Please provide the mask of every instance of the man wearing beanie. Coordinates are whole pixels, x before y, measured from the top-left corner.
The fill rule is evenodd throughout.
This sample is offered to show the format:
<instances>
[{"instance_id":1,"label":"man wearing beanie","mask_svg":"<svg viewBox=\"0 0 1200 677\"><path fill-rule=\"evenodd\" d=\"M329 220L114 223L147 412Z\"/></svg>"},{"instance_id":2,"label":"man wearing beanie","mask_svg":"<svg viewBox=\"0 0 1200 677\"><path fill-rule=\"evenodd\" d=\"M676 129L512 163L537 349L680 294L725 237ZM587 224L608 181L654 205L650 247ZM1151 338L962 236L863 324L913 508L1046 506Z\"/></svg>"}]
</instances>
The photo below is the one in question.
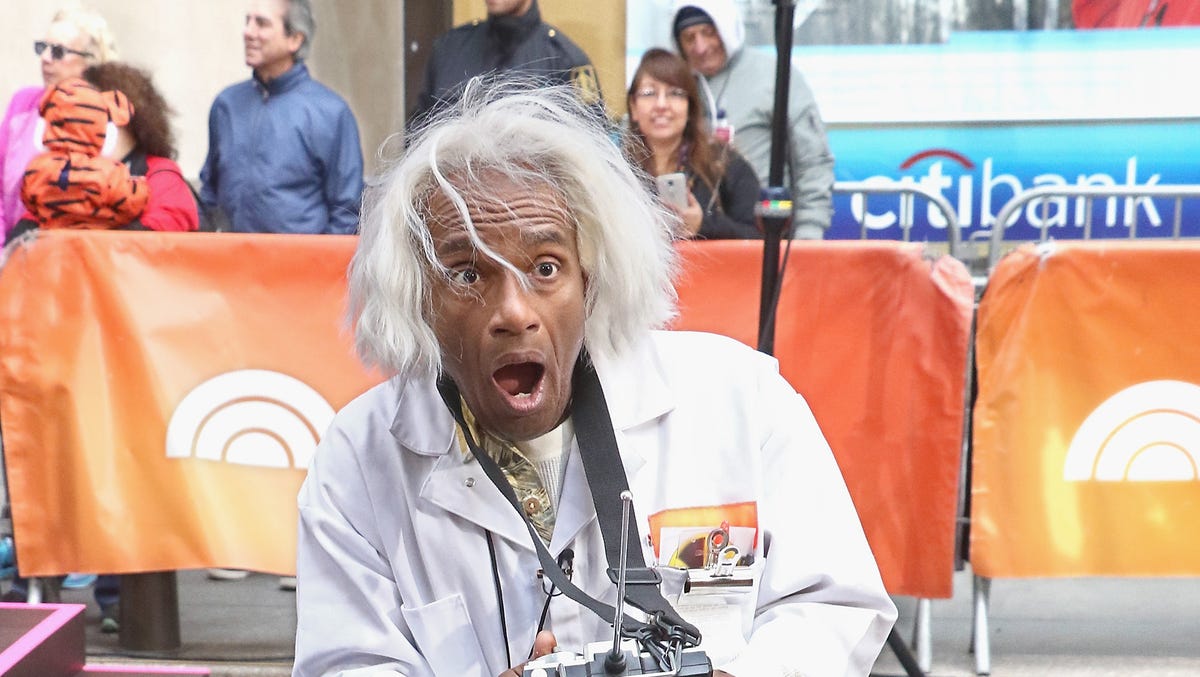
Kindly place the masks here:
<instances>
[{"instance_id":1,"label":"man wearing beanie","mask_svg":"<svg viewBox=\"0 0 1200 677\"><path fill-rule=\"evenodd\" d=\"M707 106L710 121L731 125L733 146L749 161L764 184L768 181L774 100L775 58L773 54L743 49L745 34L743 19L733 0L674 0L673 33L679 51L697 73ZM830 225L832 213L833 158L814 96L800 73L793 68L790 74L788 140L784 174L794 202L793 237L820 240Z\"/></svg>"},{"instance_id":2,"label":"man wearing beanie","mask_svg":"<svg viewBox=\"0 0 1200 677\"><path fill-rule=\"evenodd\" d=\"M435 107L455 102L464 83L473 77L490 73L521 72L544 80L549 84L573 83L585 103L601 108L601 96L597 77L588 56L563 33L542 20L537 0L486 0L488 16L485 21L476 20L453 29L435 41L428 64L423 88L408 121L408 127L413 130Z\"/></svg>"}]
</instances>

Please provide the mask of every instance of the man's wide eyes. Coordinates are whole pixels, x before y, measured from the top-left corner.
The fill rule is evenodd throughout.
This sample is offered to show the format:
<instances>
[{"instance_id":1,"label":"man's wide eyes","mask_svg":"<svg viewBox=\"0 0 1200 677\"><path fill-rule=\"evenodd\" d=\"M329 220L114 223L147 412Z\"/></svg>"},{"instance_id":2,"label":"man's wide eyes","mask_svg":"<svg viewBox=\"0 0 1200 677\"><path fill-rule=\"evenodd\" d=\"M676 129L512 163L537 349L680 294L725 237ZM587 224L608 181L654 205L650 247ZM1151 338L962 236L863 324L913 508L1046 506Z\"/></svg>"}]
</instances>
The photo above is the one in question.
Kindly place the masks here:
<instances>
[{"instance_id":1,"label":"man's wide eyes","mask_svg":"<svg viewBox=\"0 0 1200 677\"><path fill-rule=\"evenodd\" d=\"M473 284L479 280L479 274L474 268L463 268L452 272L451 279L455 283L467 285Z\"/></svg>"},{"instance_id":2,"label":"man's wide eyes","mask_svg":"<svg viewBox=\"0 0 1200 677\"><path fill-rule=\"evenodd\" d=\"M451 269L449 278L453 283L466 286L472 285L480 281L482 274L474 267L464 267L459 269ZM540 278L552 278L561 270L561 265L553 261L541 261L533 265L532 276Z\"/></svg>"}]
</instances>

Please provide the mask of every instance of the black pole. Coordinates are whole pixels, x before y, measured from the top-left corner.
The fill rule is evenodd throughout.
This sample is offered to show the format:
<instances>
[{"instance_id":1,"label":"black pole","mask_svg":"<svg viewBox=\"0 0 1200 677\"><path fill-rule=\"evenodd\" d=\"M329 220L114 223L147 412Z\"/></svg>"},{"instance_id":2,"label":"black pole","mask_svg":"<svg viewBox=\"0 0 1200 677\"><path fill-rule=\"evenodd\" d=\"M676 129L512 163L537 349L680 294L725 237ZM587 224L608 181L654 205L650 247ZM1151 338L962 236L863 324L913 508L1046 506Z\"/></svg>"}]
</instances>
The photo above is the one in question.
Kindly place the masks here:
<instances>
[{"instance_id":1,"label":"black pole","mask_svg":"<svg viewBox=\"0 0 1200 677\"><path fill-rule=\"evenodd\" d=\"M788 138L788 112L791 66L791 55L793 44L793 26L796 0L773 0L776 7L775 27L776 31L776 71L769 173L769 187L783 186L783 170L786 157Z\"/></svg>"},{"instance_id":2,"label":"black pole","mask_svg":"<svg viewBox=\"0 0 1200 677\"><path fill-rule=\"evenodd\" d=\"M122 575L120 581L120 597L118 645L123 649L134 651L166 651L179 649L181 645L180 620L178 605L178 589L175 571L158 571L143 573Z\"/></svg>"},{"instance_id":3,"label":"black pole","mask_svg":"<svg viewBox=\"0 0 1200 677\"><path fill-rule=\"evenodd\" d=\"M761 202L756 210L764 236L763 265L760 304L758 350L771 355L774 351L775 313L780 285L779 255L783 236L791 224L792 206L790 191L783 185L783 172L788 144L788 95L790 87L792 32L796 0L773 0L776 7L775 27L776 31L776 70L769 173L767 188L763 190Z\"/></svg>"},{"instance_id":4,"label":"black pole","mask_svg":"<svg viewBox=\"0 0 1200 677\"><path fill-rule=\"evenodd\" d=\"M887 641L888 646L892 649L908 677L924 677L925 673L920 668L908 647L900 636L894 627L889 634Z\"/></svg>"}]
</instances>

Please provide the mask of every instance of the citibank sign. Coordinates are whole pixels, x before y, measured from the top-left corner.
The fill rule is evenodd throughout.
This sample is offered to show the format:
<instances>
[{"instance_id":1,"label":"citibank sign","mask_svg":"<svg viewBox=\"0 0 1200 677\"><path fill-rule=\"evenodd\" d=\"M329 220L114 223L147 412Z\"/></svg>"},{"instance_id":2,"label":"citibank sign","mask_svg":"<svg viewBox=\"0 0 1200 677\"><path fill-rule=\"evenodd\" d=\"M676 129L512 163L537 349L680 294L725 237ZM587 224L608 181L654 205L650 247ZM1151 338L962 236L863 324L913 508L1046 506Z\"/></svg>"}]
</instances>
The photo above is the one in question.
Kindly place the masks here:
<instances>
[{"instance_id":1,"label":"citibank sign","mask_svg":"<svg viewBox=\"0 0 1200 677\"><path fill-rule=\"evenodd\" d=\"M1007 200L1029 187L1046 186L1151 186L1159 183L1161 175L1156 173L1139 182L1136 156L1128 158L1123 181L1105 173L1079 174L1073 179L1054 173L1038 174L1027 187L1016 174L997 171L995 158L985 158L979 167L959 154L939 149L937 156L946 155L963 170L978 170L977 173L952 173L944 169L944 160L940 159L930 162L922 176L902 175L897 179L886 175L866 178L865 183L877 185L915 185L947 197L955 207L960 227L969 228L977 223L984 227L992 227L999 210ZM1033 200L1025 207L1023 219L1031 226L1039 228L1044 224L1051 228L1070 226L1082 228L1086 219L1085 201L1081 198L1070 199L1063 197ZM1145 218L1151 227L1161 227L1163 220L1155 204L1148 200L1120 199L1114 197L1101 200L1104 226L1111 227L1125 223L1131 218ZM899 224L898 208L876 212L868 211L867 200L856 195L851 202L854 219L870 230L883 230ZM926 207L926 220L934 228L947 228L947 221L939 209L931 204ZM1006 226L1015 225L1023 216L1015 213ZM1047 202L1043 219L1043 202ZM1140 209L1144 214L1133 214ZM920 153L926 158L930 153Z\"/></svg>"},{"instance_id":2,"label":"citibank sign","mask_svg":"<svg viewBox=\"0 0 1200 677\"><path fill-rule=\"evenodd\" d=\"M1132 187L1200 183L1200 166L1187 157L1188 133L1200 135L1199 122L1162 122L1141 124L1032 124L980 126L831 129L837 179L885 186L910 185L941 194L955 208L955 216L967 239L975 231L990 231L1002 206L1026 189L1048 186ZM1090 215L1092 237L1128 237L1128 223L1136 223L1138 237L1170 236L1175 206L1169 199L1098 198L1089 206L1083 198L1054 197L1032 200L1005 225L1007 240L1037 240L1044 225L1055 238L1079 238ZM835 216L830 238L857 238L863 228L884 238L904 220L912 224L914 240L945 240L947 223L939 208L925 200L903 201L895 196L838 195L835 199ZM1200 236L1200 204L1183 204L1184 235Z\"/></svg>"}]
</instances>

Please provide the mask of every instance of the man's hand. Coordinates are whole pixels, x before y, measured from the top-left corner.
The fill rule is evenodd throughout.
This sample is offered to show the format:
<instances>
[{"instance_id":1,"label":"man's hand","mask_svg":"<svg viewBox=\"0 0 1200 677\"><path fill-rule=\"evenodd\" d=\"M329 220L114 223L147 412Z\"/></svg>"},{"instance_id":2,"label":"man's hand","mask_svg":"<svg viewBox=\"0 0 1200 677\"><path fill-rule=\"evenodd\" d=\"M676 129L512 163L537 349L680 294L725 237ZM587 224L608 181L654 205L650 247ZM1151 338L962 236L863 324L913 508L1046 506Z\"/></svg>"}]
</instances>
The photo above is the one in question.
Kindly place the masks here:
<instances>
[{"instance_id":1,"label":"man's hand","mask_svg":"<svg viewBox=\"0 0 1200 677\"><path fill-rule=\"evenodd\" d=\"M536 634L532 656L534 660L553 652L556 647L556 639L552 632L544 630ZM524 662L501 673L500 677L521 677L525 663Z\"/></svg>"}]
</instances>

